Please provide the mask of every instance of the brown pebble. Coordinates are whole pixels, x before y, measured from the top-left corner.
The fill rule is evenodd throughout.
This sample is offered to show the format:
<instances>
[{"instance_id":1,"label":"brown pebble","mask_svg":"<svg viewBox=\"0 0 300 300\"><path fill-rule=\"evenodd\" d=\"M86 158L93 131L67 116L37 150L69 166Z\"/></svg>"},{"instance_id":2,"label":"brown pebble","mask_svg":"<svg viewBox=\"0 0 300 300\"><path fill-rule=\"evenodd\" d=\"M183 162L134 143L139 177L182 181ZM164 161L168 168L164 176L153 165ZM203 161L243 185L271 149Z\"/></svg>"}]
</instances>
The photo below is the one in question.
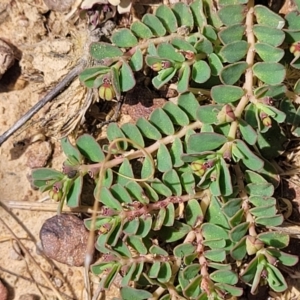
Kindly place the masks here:
<instances>
[{"instance_id":1,"label":"brown pebble","mask_svg":"<svg viewBox=\"0 0 300 300\"><path fill-rule=\"evenodd\" d=\"M39 300L40 298L40 297L34 294L24 294L20 296L19 299L20 300Z\"/></svg>"},{"instance_id":2,"label":"brown pebble","mask_svg":"<svg viewBox=\"0 0 300 300\"><path fill-rule=\"evenodd\" d=\"M1 281L0 279L0 300L7 300L8 298L8 291L7 289Z\"/></svg>"},{"instance_id":3,"label":"brown pebble","mask_svg":"<svg viewBox=\"0 0 300 300\"><path fill-rule=\"evenodd\" d=\"M40 168L46 166L47 163L52 153L52 148L50 143L46 141L42 141L44 142L36 142L28 146L28 148L26 151L25 155L27 159L26 165L31 168Z\"/></svg>"},{"instance_id":4,"label":"brown pebble","mask_svg":"<svg viewBox=\"0 0 300 300\"><path fill-rule=\"evenodd\" d=\"M48 257L62 263L72 266L82 266L84 263L88 237L89 233L84 226L84 222L74 215L65 214L61 214L46 220L41 229L40 236L44 254Z\"/></svg>"}]
</instances>

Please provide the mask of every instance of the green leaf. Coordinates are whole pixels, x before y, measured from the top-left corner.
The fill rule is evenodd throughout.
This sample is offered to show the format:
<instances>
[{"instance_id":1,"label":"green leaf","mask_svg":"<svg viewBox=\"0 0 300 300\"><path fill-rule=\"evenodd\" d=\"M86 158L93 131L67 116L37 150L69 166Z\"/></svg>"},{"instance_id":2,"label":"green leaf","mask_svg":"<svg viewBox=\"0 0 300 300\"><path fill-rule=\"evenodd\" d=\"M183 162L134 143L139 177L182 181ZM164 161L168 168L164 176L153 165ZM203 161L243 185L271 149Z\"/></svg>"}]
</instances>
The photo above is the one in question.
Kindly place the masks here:
<instances>
[{"instance_id":1,"label":"green leaf","mask_svg":"<svg viewBox=\"0 0 300 300\"><path fill-rule=\"evenodd\" d=\"M62 139L61 140L61 146L63 150L63 151L68 158L71 162L74 161L74 163L79 164L81 161L82 157L80 153L77 148L73 146L70 142L68 138L64 138Z\"/></svg>"},{"instance_id":2,"label":"green leaf","mask_svg":"<svg viewBox=\"0 0 300 300\"><path fill-rule=\"evenodd\" d=\"M228 44L236 41L240 41L244 35L245 30L245 26L243 26L240 24L237 24L226 27L219 32L218 34L220 39L223 44Z\"/></svg>"},{"instance_id":3,"label":"green leaf","mask_svg":"<svg viewBox=\"0 0 300 300\"><path fill-rule=\"evenodd\" d=\"M70 207L78 207L80 203L82 188L83 182L83 178L80 176L75 179L68 192L66 197L67 201L67 205Z\"/></svg>"},{"instance_id":4,"label":"green leaf","mask_svg":"<svg viewBox=\"0 0 300 300\"><path fill-rule=\"evenodd\" d=\"M162 248L154 244L154 245L151 246L149 250L149 253L157 255L166 256L168 256L168 252Z\"/></svg>"},{"instance_id":5,"label":"green leaf","mask_svg":"<svg viewBox=\"0 0 300 300\"><path fill-rule=\"evenodd\" d=\"M171 120L165 111L161 108L156 108L151 114L149 118L150 122L161 132L167 135L173 135L175 132L173 124Z\"/></svg>"},{"instance_id":6,"label":"green leaf","mask_svg":"<svg viewBox=\"0 0 300 300\"><path fill-rule=\"evenodd\" d=\"M134 34L133 35L132 31L126 28L121 28L123 29L119 29L112 34L111 39L112 43L113 43L119 47L127 48L135 46L138 44L138 41Z\"/></svg>"},{"instance_id":7,"label":"green leaf","mask_svg":"<svg viewBox=\"0 0 300 300\"><path fill-rule=\"evenodd\" d=\"M223 68L222 72L221 70L220 78L223 83L228 85L232 85L236 83L240 78L243 73L245 72L248 67L248 65L247 63L242 61L243 62L237 62L229 65Z\"/></svg>"},{"instance_id":8,"label":"green leaf","mask_svg":"<svg viewBox=\"0 0 300 300\"><path fill-rule=\"evenodd\" d=\"M267 217L276 215L277 210L275 205L271 205L267 206L262 206L253 208L249 210L252 215L256 217L260 217L262 216Z\"/></svg>"},{"instance_id":9,"label":"green leaf","mask_svg":"<svg viewBox=\"0 0 300 300\"><path fill-rule=\"evenodd\" d=\"M254 7L254 11L256 18L258 24L273 27L278 29L282 29L284 27L285 23L284 19L279 15L280 14L275 13L265 6L261 5L257 5Z\"/></svg>"},{"instance_id":10,"label":"green leaf","mask_svg":"<svg viewBox=\"0 0 300 300\"><path fill-rule=\"evenodd\" d=\"M263 232L258 235L257 238L269 246L280 249L287 247L289 245L290 239L288 234L286 234L279 232Z\"/></svg>"},{"instance_id":11,"label":"green leaf","mask_svg":"<svg viewBox=\"0 0 300 300\"><path fill-rule=\"evenodd\" d=\"M126 274L122 279L121 283L121 287L123 287L128 286L130 281L131 281L131 278L133 274L136 269L137 265L137 263L133 263L129 268L129 269L126 273Z\"/></svg>"},{"instance_id":12,"label":"green leaf","mask_svg":"<svg viewBox=\"0 0 300 300\"><path fill-rule=\"evenodd\" d=\"M211 96L214 101L221 104L234 102L240 99L245 93L243 89L239 87L230 85L216 85L218 86L213 86L211 90Z\"/></svg>"},{"instance_id":13,"label":"green leaf","mask_svg":"<svg viewBox=\"0 0 300 300\"><path fill-rule=\"evenodd\" d=\"M254 45L256 51L260 57L264 62L274 62L274 63L278 62L283 58L284 54L284 50L280 48L277 48L265 43L258 43Z\"/></svg>"},{"instance_id":14,"label":"green leaf","mask_svg":"<svg viewBox=\"0 0 300 300\"><path fill-rule=\"evenodd\" d=\"M213 53L212 53L208 55L208 60L211 71L211 75L216 76L218 76L223 68L223 64L222 64L221 60L217 54Z\"/></svg>"},{"instance_id":15,"label":"green leaf","mask_svg":"<svg viewBox=\"0 0 300 300\"><path fill-rule=\"evenodd\" d=\"M284 80L286 73L284 66L278 63L260 62L255 64L254 63L253 70L255 76L256 76L262 81L268 84L275 85L280 83Z\"/></svg>"},{"instance_id":16,"label":"green leaf","mask_svg":"<svg viewBox=\"0 0 300 300\"><path fill-rule=\"evenodd\" d=\"M131 182L130 178L134 178L134 176L133 172L132 167L128 159L126 158L125 158L118 171L117 180L116 178L116 183L118 183L122 185L126 185L129 182Z\"/></svg>"},{"instance_id":17,"label":"green leaf","mask_svg":"<svg viewBox=\"0 0 300 300\"><path fill-rule=\"evenodd\" d=\"M184 163L182 159L181 160L181 156L183 153L183 146L181 141L179 137L176 137L173 142L170 150L169 151L171 158L173 167L179 167L183 165Z\"/></svg>"},{"instance_id":18,"label":"green leaf","mask_svg":"<svg viewBox=\"0 0 300 300\"><path fill-rule=\"evenodd\" d=\"M139 289L135 289L130 287L125 287L121 288L120 292L123 300L139 300L148 299L152 297L152 294L147 291Z\"/></svg>"},{"instance_id":19,"label":"green leaf","mask_svg":"<svg viewBox=\"0 0 300 300\"><path fill-rule=\"evenodd\" d=\"M169 282L172 275L172 271L170 263L166 262L163 262L159 271L157 278L159 282L165 283Z\"/></svg>"},{"instance_id":20,"label":"green leaf","mask_svg":"<svg viewBox=\"0 0 300 300\"><path fill-rule=\"evenodd\" d=\"M132 200L129 194L125 188L124 187L124 186L118 183L110 187L110 190L113 196L114 197L121 203L132 203Z\"/></svg>"},{"instance_id":21,"label":"green leaf","mask_svg":"<svg viewBox=\"0 0 300 300\"><path fill-rule=\"evenodd\" d=\"M187 26L192 30L194 26L194 21L192 13L189 7L189 6L184 3L180 2L177 2L172 8L173 11L176 17L179 27L183 26Z\"/></svg>"},{"instance_id":22,"label":"green leaf","mask_svg":"<svg viewBox=\"0 0 300 300\"><path fill-rule=\"evenodd\" d=\"M76 144L77 147L81 154L93 162L100 162L104 160L105 156L100 146L93 137L87 134L83 134L77 139Z\"/></svg>"},{"instance_id":23,"label":"green leaf","mask_svg":"<svg viewBox=\"0 0 300 300\"><path fill-rule=\"evenodd\" d=\"M289 28L291 30L300 30L300 25L299 20L300 18L297 9L290 12L285 15L285 19L287 23L287 28ZM299 6L298 9L299 11ZM298 1L300 0L296 0Z\"/></svg>"},{"instance_id":24,"label":"green leaf","mask_svg":"<svg viewBox=\"0 0 300 300\"><path fill-rule=\"evenodd\" d=\"M221 205L217 197L212 196L211 199L210 204L207 210L206 215L206 220L211 223L215 225L220 225L221 227L229 229L230 228L230 224L229 226L228 221L221 208ZM224 238L224 236L218 236L214 238Z\"/></svg>"},{"instance_id":25,"label":"green leaf","mask_svg":"<svg viewBox=\"0 0 300 300\"><path fill-rule=\"evenodd\" d=\"M195 26L202 28L204 24L205 25L207 21L204 12L203 2L199 0L195 0L197 1L193 1L190 5L190 8L192 12L194 21L195 22Z\"/></svg>"},{"instance_id":26,"label":"green leaf","mask_svg":"<svg viewBox=\"0 0 300 300\"><path fill-rule=\"evenodd\" d=\"M245 222L240 224L235 227L229 232L230 238L233 242L238 242L244 237L247 232L250 225L249 222Z\"/></svg>"},{"instance_id":27,"label":"green leaf","mask_svg":"<svg viewBox=\"0 0 300 300\"><path fill-rule=\"evenodd\" d=\"M217 270L210 274L209 276L214 282L225 283L231 285L235 285L238 281L238 277L236 273L230 270Z\"/></svg>"},{"instance_id":28,"label":"green leaf","mask_svg":"<svg viewBox=\"0 0 300 300\"><path fill-rule=\"evenodd\" d=\"M155 262L154 262L150 268L149 273L148 271L148 276L151 278L157 278L161 265L162 264L158 261L157 261Z\"/></svg>"},{"instance_id":29,"label":"green leaf","mask_svg":"<svg viewBox=\"0 0 300 300\"><path fill-rule=\"evenodd\" d=\"M222 195L227 196L231 195L233 193L233 189L232 184L230 172L228 167L224 159L222 158L220 158L220 167L219 184Z\"/></svg>"},{"instance_id":30,"label":"green leaf","mask_svg":"<svg viewBox=\"0 0 300 300\"><path fill-rule=\"evenodd\" d=\"M231 151L235 152L234 151L235 146L243 155L242 161L248 168L255 171L259 170L263 167L264 163L261 159L252 152L243 141L239 140L236 140L234 144L232 146L233 150Z\"/></svg>"},{"instance_id":31,"label":"green leaf","mask_svg":"<svg viewBox=\"0 0 300 300\"><path fill-rule=\"evenodd\" d=\"M222 291L226 291L226 292L234 297L238 297L242 296L244 292L243 288L241 288L230 285L223 283L218 283L214 285L216 287Z\"/></svg>"},{"instance_id":32,"label":"green leaf","mask_svg":"<svg viewBox=\"0 0 300 300\"><path fill-rule=\"evenodd\" d=\"M187 224L191 226L193 228L197 226L203 221L204 217L201 207L199 203L196 199L192 199L188 201L185 208L185 217Z\"/></svg>"},{"instance_id":33,"label":"green leaf","mask_svg":"<svg viewBox=\"0 0 300 300\"><path fill-rule=\"evenodd\" d=\"M160 43L157 48L157 52L160 57L163 58L172 60L178 62L184 62L185 60L184 56L179 52L176 51L176 50L171 44L167 43Z\"/></svg>"},{"instance_id":34,"label":"green leaf","mask_svg":"<svg viewBox=\"0 0 300 300\"><path fill-rule=\"evenodd\" d=\"M131 235L135 235L137 230L139 226L139 219L137 218L132 220L124 224L123 228L123 232L128 235L131 236Z\"/></svg>"},{"instance_id":35,"label":"green leaf","mask_svg":"<svg viewBox=\"0 0 300 300\"><path fill-rule=\"evenodd\" d=\"M153 37L152 31L143 23L141 21L137 20L138 21L135 21L131 24L130 29L137 37L144 39L149 39L152 37Z\"/></svg>"},{"instance_id":36,"label":"green leaf","mask_svg":"<svg viewBox=\"0 0 300 300\"><path fill-rule=\"evenodd\" d=\"M230 26L235 24L239 24L243 23L246 14L245 13L245 6L243 5L228 5L226 6L221 8L218 12L218 14L221 20L226 26Z\"/></svg>"},{"instance_id":37,"label":"green leaf","mask_svg":"<svg viewBox=\"0 0 300 300\"><path fill-rule=\"evenodd\" d=\"M226 215L226 216L230 218L234 216L240 209L242 204L242 199L238 198L235 198L231 199L223 205L222 210Z\"/></svg>"},{"instance_id":38,"label":"green leaf","mask_svg":"<svg viewBox=\"0 0 300 300\"><path fill-rule=\"evenodd\" d=\"M193 194L195 190L195 185L196 185L194 176L193 175L191 172L187 171L181 175L181 182L182 186L187 193L189 194Z\"/></svg>"},{"instance_id":39,"label":"green leaf","mask_svg":"<svg viewBox=\"0 0 300 300\"><path fill-rule=\"evenodd\" d=\"M158 75L152 79L152 83L155 88L158 89L159 89L164 85L170 81L175 75L177 71L178 70L172 67L170 68L164 69L158 72Z\"/></svg>"},{"instance_id":40,"label":"green leaf","mask_svg":"<svg viewBox=\"0 0 300 300\"><path fill-rule=\"evenodd\" d=\"M251 184L247 184L246 189L247 193L251 195L257 195L261 196L266 197L272 196L274 192L274 186L270 183L259 183L261 184L255 183L249 183Z\"/></svg>"},{"instance_id":41,"label":"green leaf","mask_svg":"<svg viewBox=\"0 0 300 300\"><path fill-rule=\"evenodd\" d=\"M276 257L279 261L281 263L286 266L293 266L298 263L299 259L299 257L295 255L288 254L273 248L268 248L267 251L271 256Z\"/></svg>"},{"instance_id":42,"label":"green leaf","mask_svg":"<svg viewBox=\"0 0 300 300\"><path fill-rule=\"evenodd\" d=\"M248 49L248 44L246 41L240 40L242 41L236 41L229 43L222 47L219 53L219 55L223 58L224 62L227 62L232 63L237 62L243 58L244 58L247 53Z\"/></svg>"},{"instance_id":43,"label":"green leaf","mask_svg":"<svg viewBox=\"0 0 300 300\"><path fill-rule=\"evenodd\" d=\"M156 17L160 20L169 33L175 32L176 31L178 27L177 22L175 15L169 6L163 5L159 5L159 6L155 12Z\"/></svg>"},{"instance_id":44,"label":"green leaf","mask_svg":"<svg viewBox=\"0 0 300 300\"><path fill-rule=\"evenodd\" d=\"M213 240L206 240L202 242L204 246L209 247L211 249L220 249L225 247L226 245L226 241L223 239L215 239Z\"/></svg>"},{"instance_id":45,"label":"green leaf","mask_svg":"<svg viewBox=\"0 0 300 300\"><path fill-rule=\"evenodd\" d=\"M163 195L166 197L170 197L172 194L172 192L169 187L168 187L158 179L156 178L151 182L151 186L158 194Z\"/></svg>"},{"instance_id":46,"label":"green leaf","mask_svg":"<svg viewBox=\"0 0 300 300\"><path fill-rule=\"evenodd\" d=\"M198 297L200 293L201 293L200 284L201 286L202 275L197 275L199 276L195 276L192 280L187 286L184 290L184 296L188 299L195 299L195 297ZM201 297L200 300L202 300Z\"/></svg>"},{"instance_id":47,"label":"green leaf","mask_svg":"<svg viewBox=\"0 0 300 300\"><path fill-rule=\"evenodd\" d=\"M260 196L250 196L249 198L249 202L255 206L260 206L275 205L276 203L276 199L272 197L266 197L262 196L258 195Z\"/></svg>"},{"instance_id":48,"label":"green leaf","mask_svg":"<svg viewBox=\"0 0 300 300\"><path fill-rule=\"evenodd\" d=\"M204 53L208 55L212 54L213 52L213 46L211 42L207 39L203 39L199 41L194 46L198 54L199 53Z\"/></svg>"},{"instance_id":49,"label":"green leaf","mask_svg":"<svg viewBox=\"0 0 300 300\"><path fill-rule=\"evenodd\" d=\"M257 269L258 263L258 257L255 257L255 258L251 260L251 262L247 265L246 269L242 272L241 277L241 279L245 282L250 283L253 279L255 275Z\"/></svg>"},{"instance_id":50,"label":"green leaf","mask_svg":"<svg viewBox=\"0 0 300 300\"><path fill-rule=\"evenodd\" d=\"M137 200L144 204L148 204L149 202L149 200L145 194L141 186L135 181L131 181L127 183L126 186L125 186L128 192L131 196L132 198Z\"/></svg>"},{"instance_id":51,"label":"green leaf","mask_svg":"<svg viewBox=\"0 0 300 300\"><path fill-rule=\"evenodd\" d=\"M266 269L268 273L267 279L268 283L273 290L277 292L284 292L288 287L288 286L283 276L279 270L274 266L270 264L267 264Z\"/></svg>"},{"instance_id":52,"label":"green leaf","mask_svg":"<svg viewBox=\"0 0 300 300\"><path fill-rule=\"evenodd\" d=\"M233 259L238 260L242 260L245 256L247 252L246 247L246 237L244 237L234 245L234 246L230 251L230 253Z\"/></svg>"},{"instance_id":53,"label":"green leaf","mask_svg":"<svg viewBox=\"0 0 300 300\"><path fill-rule=\"evenodd\" d=\"M95 196L96 199L108 207L120 211L122 210L122 207L119 201L113 197L113 196L110 191L107 187L102 187L100 193L99 198Z\"/></svg>"},{"instance_id":54,"label":"green leaf","mask_svg":"<svg viewBox=\"0 0 300 300\"><path fill-rule=\"evenodd\" d=\"M196 120L197 118L197 114L196 116L197 110L200 106L194 95L190 92L182 94L181 94L178 99L178 107L184 111L188 116L190 120Z\"/></svg>"},{"instance_id":55,"label":"green leaf","mask_svg":"<svg viewBox=\"0 0 300 300\"><path fill-rule=\"evenodd\" d=\"M162 179L165 185L169 187L172 192L173 195L180 196L182 195L182 189L180 179L177 173L174 169L170 169L170 170L164 173Z\"/></svg>"},{"instance_id":56,"label":"green leaf","mask_svg":"<svg viewBox=\"0 0 300 300\"><path fill-rule=\"evenodd\" d=\"M202 122L204 124L216 124L219 122L217 117L223 106L224 105L203 105L199 107L197 111L197 116L198 120Z\"/></svg>"},{"instance_id":57,"label":"green leaf","mask_svg":"<svg viewBox=\"0 0 300 300\"><path fill-rule=\"evenodd\" d=\"M143 242L141 238L137 236L131 235L133 236L129 236L126 240L130 246L134 248L136 251L142 255L146 255L148 251Z\"/></svg>"},{"instance_id":58,"label":"green leaf","mask_svg":"<svg viewBox=\"0 0 300 300\"><path fill-rule=\"evenodd\" d=\"M229 238L228 233L226 230L219 226L211 223L205 223L201 225L202 234L206 240L225 239L225 240Z\"/></svg>"},{"instance_id":59,"label":"green leaf","mask_svg":"<svg viewBox=\"0 0 300 300\"><path fill-rule=\"evenodd\" d=\"M145 238L148 234L151 229L152 225L152 217L150 216L147 216L139 218L139 227L136 233L136 236L141 236L139 237Z\"/></svg>"},{"instance_id":60,"label":"green leaf","mask_svg":"<svg viewBox=\"0 0 300 300\"><path fill-rule=\"evenodd\" d=\"M282 215L275 215L277 216L269 217L259 217L255 219L255 223L260 225L269 226L274 226L274 227L278 226L282 224L284 219Z\"/></svg>"},{"instance_id":61,"label":"green leaf","mask_svg":"<svg viewBox=\"0 0 300 300\"><path fill-rule=\"evenodd\" d=\"M266 26L258 25L254 25L253 27L253 31L255 35L259 42L264 43L266 43L272 46L277 47L281 45L283 43L285 36L284 32L282 30Z\"/></svg>"},{"instance_id":62,"label":"green leaf","mask_svg":"<svg viewBox=\"0 0 300 300\"><path fill-rule=\"evenodd\" d=\"M35 180L47 181L48 180L62 180L65 175L62 173L56 170L48 168L39 168L37 169L33 169L31 175L32 173L32 179Z\"/></svg>"},{"instance_id":63,"label":"green leaf","mask_svg":"<svg viewBox=\"0 0 300 300\"><path fill-rule=\"evenodd\" d=\"M221 249L214 249L212 250L208 250L204 251L204 256L210 260L214 261L215 262L222 262L224 261L226 257L226 253L225 250Z\"/></svg>"},{"instance_id":64,"label":"green leaf","mask_svg":"<svg viewBox=\"0 0 300 300\"><path fill-rule=\"evenodd\" d=\"M165 218L163 224L165 226L173 226L175 218L175 210L174 205L173 203L169 203L167 207L166 208L166 213Z\"/></svg>"},{"instance_id":65,"label":"green leaf","mask_svg":"<svg viewBox=\"0 0 300 300\"><path fill-rule=\"evenodd\" d=\"M94 42L92 43L91 43L89 51L91 56L95 59L100 61L103 59L117 57L119 57L123 55L123 53L118 47L114 46L109 43L101 42Z\"/></svg>"},{"instance_id":66,"label":"green leaf","mask_svg":"<svg viewBox=\"0 0 300 300\"><path fill-rule=\"evenodd\" d=\"M124 138L125 136L124 134L116 123L110 123L107 128L107 137L110 142L112 142L117 139L120 138ZM114 145L117 145L115 146L123 150L126 150L127 146L128 148L128 144L126 141L122 141Z\"/></svg>"},{"instance_id":67,"label":"green leaf","mask_svg":"<svg viewBox=\"0 0 300 300\"><path fill-rule=\"evenodd\" d=\"M206 132L204 133L199 133L191 135L188 141L188 148L192 150L196 153L200 153L206 151L214 150L220 147L225 143L227 142L227 138L221 134Z\"/></svg>"},{"instance_id":68,"label":"green leaf","mask_svg":"<svg viewBox=\"0 0 300 300\"><path fill-rule=\"evenodd\" d=\"M188 89L190 77L191 71L190 66L186 64L185 63L182 67L181 71L181 75L178 81L177 88L178 93L183 93L187 91Z\"/></svg>"},{"instance_id":69,"label":"green leaf","mask_svg":"<svg viewBox=\"0 0 300 300\"><path fill-rule=\"evenodd\" d=\"M255 130L246 122L242 119L239 119L239 129L244 139L249 145L253 145L256 143L257 139L257 134Z\"/></svg>"},{"instance_id":70,"label":"green leaf","mask_svg":"<svg viewBox=\"0 0 300 300\"><path fill-rule=\"evenodd\" d=\"M139 118L136 123L136 125L141 132L143 136L144 136L149 139L154 140L160 140L162 137L161 133L157 130L155 126L154 126L148 121L144 118Z\"/></svg>"},{"instance_id":71,"label":"green leaf","mask_svg":"<svg viewBox=\"0 0 300 300\"><path fill-rule=\"evenodd\" d=\"M120 77L119 75L120 80L121 90L124 92L131 90L135 85L136 83L133 72L132 71L128 63L124 61L122 64L122 66L120 72Z\"/></svg>"},{"instance_id":72,"label":"green leaf","mask_svg":"<svg viewBox=\"0 0 300 300\"><path fill-rule=\"evenodd\" d=\"M169 243L177 241L181 239L187 235L187 233L191 231L191 227L187 225L176 220L175 219L174 224L172 227L167 227L163 226L161 230L157 232L157 235L166 242Z\"/></svg>"},{"instance_id":73,"label":"green leaf","mask_svg":"<svg viewBox=\"0 0 300 300\"><path fill-rule=\"evenodd\" d=\"M156 215L153 221L152 229L155 231L161 230L161 228L164 222L166 214L166 210L165 208L161 208Z\"/></svg>"},{"instance_id":74,"label":"green leaf","mask_svg":"<svg viewBox=\"0 0 300 300\"><path fill-rule=\"evenodd\" d=\"M170 118L173 124L176 124L181 126L185 126L189 124L189 119L186 113L177 105L172 102L168 101L163 107L163 109L167 114Z\"/></svg>"},{"instance_id":75,"label":"green leaf","mask_svg":"<svg viewBox=\"0 0 300 300\"><path fill-rule=\"evenodd\" d=\"M122 130L126 137L133 141L137 144L142 148L145 147L144 140L141 133L140 132L136 126L130 123L126 123L121 126L121 130Z\"/></svg>"},{"instance_id":76,"label":"green leaf","mask_svg":"<svg viewBox=\"0 0 300 300\"><path fill-rule=\"evenodd\" d=\"M177 38L177 37L173 39L172 38L171 43L172 45L179 50L184 51L190 52L192 53L196 53L196 50L189 42L182 38Z\"/></svg>"},{"instance_id":77,"label":"green leaf","mask_svg":"<svg viewBox=\"0 0 300 300\"><path fill-rule=\"evenodd\" d=\"M91 88L92 87L94 87L94 82L96 78L100 75L106 74L109 73L110 69L109 67L105 66L98 66L94 67L88 68L84 70L79 74L79 78L81 82L82 82L87 86ZM100 86L102 83L102 82L98 85Z\"/></svg>"},{"instance_id":78,"label":"green leaf","mask_svg":"<svg viewBox=\"0 0 300 300\"><path fill-rule=\"evenodd\" d=\"M196 249L196 246L191 243L185 243L178 245L174 248L173 252L176 257L181 258L185 256L190 255L194 253Z\"/></svg>"},{"instance_id":79,"label":"green leaf","mask_svg":"<svg viewBox=\"0 0 300 300\"><path fill-rule=\"evenodd\" d=\"M142 21L146 26L150 28L153 34L157 36L163 36L166 34L166 30L162 23L158 17L152 14L148 13L147 13L143 16Z\"/></svg>"},{"instance_id":80,"label":"green leaf","mask_svg":"<svg viewBox=\"0 0 300 300\"><path fill-rule=\"evenodd\" d=\"M153 167L154 169L152 158L151 160L148 156L144 159L141 172L141 178L149 180L150 179L153 178ZM151 178L150 177L151 175Z\"/></svg>"},{"instance_id":81,"label":"green leaf","mask_svg":"<svg viewBox=\"0 0 300 300\"><path fill-rule=\"evenodd\" d=\"M138 47L137 47L135 52L131 58L129 62L129 65L132 70L136 72L141 70L143 66L143 55L141 49Z\"/></svg>"},{"instance_id":82,"label":"green leaf","mask_svg":"<svg viewBox=\"0 0 300 300\"><path fill-rule=\"evenodd\" d=\"M210 77L211 75L211 71L209 66L205 61L201 60L194 63L192 69L192 78L195 82L199 83L203 83L207 81Z\"/></svg>"}]
</instances>

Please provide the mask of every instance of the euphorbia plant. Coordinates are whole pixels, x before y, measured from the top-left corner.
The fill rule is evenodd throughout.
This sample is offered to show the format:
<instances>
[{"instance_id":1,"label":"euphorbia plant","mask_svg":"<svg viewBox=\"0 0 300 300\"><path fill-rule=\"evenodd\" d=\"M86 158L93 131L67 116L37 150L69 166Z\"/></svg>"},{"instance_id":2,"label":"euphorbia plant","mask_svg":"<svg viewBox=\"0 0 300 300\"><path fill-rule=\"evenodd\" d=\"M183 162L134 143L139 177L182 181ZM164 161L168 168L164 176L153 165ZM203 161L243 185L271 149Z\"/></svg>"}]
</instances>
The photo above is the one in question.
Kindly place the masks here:
<instances>
[{"instance_id":1,"label":"euphorbia plant","mask_svg":"<svg viewBox=\"0 0 300 300\"><path fill-rule=\"evenodd\" d=\"M79 206L84 176L90 176L95 182L95 208L100 206L98 215L85 220L86 227L96 234L96 249L103 254L102 260L91 266L91 271L101 277L100 286L108 290L119 272L121 276L121 298L127 299L225 299L229 295L238 297L243 294L243 282L251 286L251 292L255 293L261 284L266 284L276 292L283 292L288 287L281 271L281 266L293 266L299 259L280 250L289 244L289 235L270 231L269 226L279 226L284 220L277 208L274 190L278 187L280 178L272 161L281 153L287 134L299 135L299 112L293 101L299 96L299 81L295 82L293 89L286 85L286 67L299 69L297 46L300 39L299 11L288 13L284 19L265 7L246 0L219 0L217 10L212 0L197 0L188 5L180 2L171 7L160 5L154 14L145 14L141 21L136 21L128 28L118 30L111 37L111 43L93 43L90 48L91 57L101 63L80 73L80 81L89 88L98 88L100 97L106 100L117 99L135 86L135 72L151 67L153 88L159 88L172 82L179 93L177 103L169 102L153 111L148 120L142 117L134 124L110 124L107 128L108 144L102 147L87 133L79 137L73 146L68 139L62 139L62 148L67 157L62 172L45 168L33 171L34 184L44 191L49 189L53 198L71 207Z\"/></svg>"}]
</instances>

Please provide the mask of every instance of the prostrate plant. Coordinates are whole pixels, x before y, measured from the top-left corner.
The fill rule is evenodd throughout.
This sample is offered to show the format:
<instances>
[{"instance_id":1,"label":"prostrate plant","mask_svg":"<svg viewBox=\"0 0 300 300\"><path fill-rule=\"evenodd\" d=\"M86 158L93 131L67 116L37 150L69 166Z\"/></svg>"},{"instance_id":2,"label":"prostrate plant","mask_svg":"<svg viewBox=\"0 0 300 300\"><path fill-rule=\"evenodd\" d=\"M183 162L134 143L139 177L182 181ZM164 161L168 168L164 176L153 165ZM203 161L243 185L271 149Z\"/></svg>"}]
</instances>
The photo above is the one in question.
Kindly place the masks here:
<instances>
[{"instance_id":1,"label":"prostrate plant","mask_svg":"<svg viewBox=\"0 0 300 300\"><path fill-rule=\"evenodd\" d=\"M287 139L286 135L299 135L299 111L293 102L300 94L300 81L295 82L294 88L285 82L287 70L300 69L299 59L300 23L298 10L286 15L285 19L265 7L246 0L220 0L218 10L211 0L196 0L190 6L178 2L171 8L161 4L153 14L145 14L141 21L135 21L129 29L121 29L112 35L112 44L100 42L91 45L90 55L101 64L85 70L79 77L88 88L98 88L100 97L106 100L119 99L122 93L131 90L135 85L134 73L150 66L156 73L152 80L153 86L159 88L168 83L175 83L180 94L176 104L169 102L153 111L148 120L141 118L134 124L110 124L107 129L108 144L102 147L87 133L79 137L73 146L68 139L62 139L62 148L67 157L62 172L46 168L32 171L34 183L42 191L49 190L52 198L71 207L79 207L84 175L95 180L94 198L101 208L96 218L85 219L86 227L97 234L96 249L103 254L101 261L91 266L91 271L101 277L100 286L108 290L118 273L122 275L120 296L124 299L224 299L230 296L242 296L245 284L250 285L253 295L261 284L267 284L275 293L287 290L287 284L280 270L282 266L292 266L297 263L298 257L282 252L289 243L289 235L269 230L269 226L279 226L284 220L277 208L274 189L278 187L280 178L273 163L268 162L279 155ZM194 94L205 94L208 100L201 105Z\"/></svg>"}]
</instances>

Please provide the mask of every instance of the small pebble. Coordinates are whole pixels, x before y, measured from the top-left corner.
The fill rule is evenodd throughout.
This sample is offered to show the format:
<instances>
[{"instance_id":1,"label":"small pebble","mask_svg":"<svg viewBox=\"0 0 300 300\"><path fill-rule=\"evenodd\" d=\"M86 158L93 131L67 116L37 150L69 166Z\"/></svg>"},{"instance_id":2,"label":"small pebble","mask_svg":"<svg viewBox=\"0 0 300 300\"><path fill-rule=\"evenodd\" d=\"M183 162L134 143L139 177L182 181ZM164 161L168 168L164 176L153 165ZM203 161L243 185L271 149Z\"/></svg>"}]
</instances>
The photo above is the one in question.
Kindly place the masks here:
<instances>
[{"instance_id":1,"label":"small pebble","mask_svg":"<svg viewBox=\"0 0 300 300\"><path fill-rule=\"evenodd\" d=\"M37 168L45 167L52 153L52 149L51 144L47 141L43 141L41 142L36 142L28 146L25 155L27 159L26 165L32 169Z\"/></svg>"},{"instance_id":2,"label":"small pebble","mask_svg":"<svg viewBox=\"0 0 300 300\"><path fill-rule=\"evenodd\" d=\"M65 214L61 214L46 220L41 229L40 236L44 254L48 257L62 263L72 266L82 266L84 262L89 232L86 229L83 221L74 215Z\"/></svg>"}]
</instances>

